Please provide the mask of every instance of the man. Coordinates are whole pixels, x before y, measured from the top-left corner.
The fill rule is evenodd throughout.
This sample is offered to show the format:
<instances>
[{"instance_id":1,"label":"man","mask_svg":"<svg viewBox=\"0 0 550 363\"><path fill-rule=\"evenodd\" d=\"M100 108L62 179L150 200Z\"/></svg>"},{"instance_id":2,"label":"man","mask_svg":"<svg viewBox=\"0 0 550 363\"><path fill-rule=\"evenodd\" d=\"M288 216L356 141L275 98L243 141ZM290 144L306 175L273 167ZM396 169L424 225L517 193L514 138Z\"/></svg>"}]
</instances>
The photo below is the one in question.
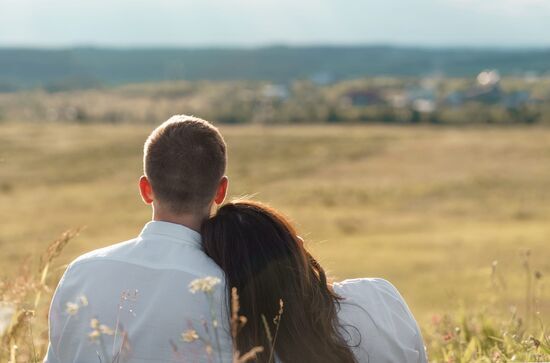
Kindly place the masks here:
<instances>
[{"instance_id":1,"label":"man","mask_svg":"<svg viewBox=\"0 0 550 363\"><path fill-rule=\"evenodd\" d=\"M152 221L147 223L137 238L94 251L79 257L69 265L55 292L50 311L50 342L45 361L49 363L68 362L203 362L231 362L231 342L223 300L224 292L222 271L201 249L200 225L208 217L213 207L222 203L226 195L228 180L226 176L226 145L219 131L205 120L183 115L174 116L153 131L146 141L144 149L144 174L139 181L139 188L143 201L152 207ZM212 277L206 280L195 281L206 277Z\"/></svg>"}]
</instances>

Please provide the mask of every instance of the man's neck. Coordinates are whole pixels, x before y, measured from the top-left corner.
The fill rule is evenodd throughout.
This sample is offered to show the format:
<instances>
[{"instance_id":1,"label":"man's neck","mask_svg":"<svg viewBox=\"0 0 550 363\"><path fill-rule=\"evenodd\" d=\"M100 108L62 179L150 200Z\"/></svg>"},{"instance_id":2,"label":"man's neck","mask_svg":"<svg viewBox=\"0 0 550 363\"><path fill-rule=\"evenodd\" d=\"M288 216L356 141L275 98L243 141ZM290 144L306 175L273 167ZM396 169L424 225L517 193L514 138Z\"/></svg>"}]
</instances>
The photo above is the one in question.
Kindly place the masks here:
<instances>
[{"instance_id":1,"label":"man's neck","mask_svg":"<svg viewBox=\"0 0 550 363\"><path fill-rule=\"evenodd\" d=\"M199 217L198 215L186 214L175 215L170 213L164 213L161 211L153 210L152 221L159 221L168 222L176 224L182 225L195 231L200 232L202 222L207 217Z\"/></svg>"}]
</instances>

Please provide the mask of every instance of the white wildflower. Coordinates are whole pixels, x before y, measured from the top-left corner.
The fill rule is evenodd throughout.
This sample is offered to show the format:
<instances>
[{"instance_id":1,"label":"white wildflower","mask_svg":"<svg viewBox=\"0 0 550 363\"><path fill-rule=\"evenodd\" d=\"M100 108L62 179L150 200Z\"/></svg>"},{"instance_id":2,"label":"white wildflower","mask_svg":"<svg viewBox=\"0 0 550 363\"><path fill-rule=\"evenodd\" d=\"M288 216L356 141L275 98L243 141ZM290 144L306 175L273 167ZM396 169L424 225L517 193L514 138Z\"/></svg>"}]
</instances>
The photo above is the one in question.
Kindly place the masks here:
<instances>
[{"instance_id":1,"label":"white wildflower","mask_svg":"<svg viewBox=\"0 0 550 363\"><path fill-rule=\"evenodd\" d=\"M99 330L102 334L109 335L113 335L114 333L114 332L111 328L106 325L103 324L99 326Z\"/></svg>"},{"instance_id":2,"label":"white wildflower","mask_svg":"<svg viewBox=\"0 0 550 363\"><path fill-rule=\"evenodd\" d=\"M99 320L96 318L94 318L90 320L90 326L92 330L88 335L88 336L92 341L96 341L103 335L114 335L114 331L108 326L104 324L100 324Z\"/></svg>"},{"instance_id":3,"label":"white wildflower","mask_svg":"<svg viewBox=\"0 0 550 363\"><path fill-rule=\"evenodd\" d=\"M94 318L92 319L91 319L90 323L90 327L93 329L98 329L99 327L99 320L95 318Z\"/></svg>"},{"instance_id":4,"label":"white wildflower","mask_svg":"<svg viewBox=\"0 0 550 363\"><path fill-rule=\"evenodd\" d=\"M80 307L77 303L69 302L67 302L66 307L66 313L70 315L76 315Z\"/></svg>"},{"instance_id":5,"label":"white wildflower","mask_svg":"<svg viewBox=\"0 0 550 363\"><path fill-rule=\"evenodd\" d=\"M90 340L95 341L97 341L101 335L101 333L97 330L92 330L94 331L90 332L88 336Z\"/></svg>"},{"instance_id":6,"label":"white wildflower","mask_svg":"<svg viewBox=\"0 0 550 363\"><path fill-rule=\"evenodd\" d=\"M219 284L222 281L218 278L209 276L207 277L193 280L189 285L189 291L194 294L195 293L199 291L203 292L208 293L212 292L215 286Z\"/></svg>"},{"instance_id":7,"label":"white wildflower","mask_svg":"<svg viewBox=\"0 0 550 363\"><path fill-rule=\"evenodd\" d=\"M80 298L80 302L83 307L88 306L89 303L87 297L84 295L83 294Z\"/></svg>"},{"instance_id":8,"label":"white wildflower","mask_svg":"<svg viewBox=\"0 0 550 363\"><path fill-rule=\"evenodd\" d=\"M182 334L182 340L189 343L195 341L199 339L199 337L196 331L191 329L183 333Z\"/></svg>"}]
</instances>

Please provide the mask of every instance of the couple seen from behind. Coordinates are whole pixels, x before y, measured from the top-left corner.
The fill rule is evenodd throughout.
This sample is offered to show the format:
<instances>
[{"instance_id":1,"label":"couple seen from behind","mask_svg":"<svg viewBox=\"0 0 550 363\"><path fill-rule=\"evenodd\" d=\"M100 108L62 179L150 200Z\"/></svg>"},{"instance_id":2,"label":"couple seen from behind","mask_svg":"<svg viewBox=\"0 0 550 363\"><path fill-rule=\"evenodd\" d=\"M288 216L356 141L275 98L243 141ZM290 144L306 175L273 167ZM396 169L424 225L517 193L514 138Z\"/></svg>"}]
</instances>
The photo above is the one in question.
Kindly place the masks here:
<instances>
[{"instance_id":1,"label":"couple seen from behind","mask_svg":"<svg viewBox=\"0 0 550 363\"><path fill-rule=\"evenodd\" d=\"M226 144L218 129L208 122L195 117L180 115L171 118L155 129L146 140L144 150L144 174L138 182L142 200L152 207L152 218L136 238L87 253L79 257L68 266L54 294L49 315L49 344L44 363L201 362L242 362L323 363L425 363L427 359L420 330L404 300L392 284L380 278L363 278L331 283L320 264L308 251L304 242L292 225L280 212L255 201L237 201L224 204L228 188Z\"/></svg>"}]
</instances>

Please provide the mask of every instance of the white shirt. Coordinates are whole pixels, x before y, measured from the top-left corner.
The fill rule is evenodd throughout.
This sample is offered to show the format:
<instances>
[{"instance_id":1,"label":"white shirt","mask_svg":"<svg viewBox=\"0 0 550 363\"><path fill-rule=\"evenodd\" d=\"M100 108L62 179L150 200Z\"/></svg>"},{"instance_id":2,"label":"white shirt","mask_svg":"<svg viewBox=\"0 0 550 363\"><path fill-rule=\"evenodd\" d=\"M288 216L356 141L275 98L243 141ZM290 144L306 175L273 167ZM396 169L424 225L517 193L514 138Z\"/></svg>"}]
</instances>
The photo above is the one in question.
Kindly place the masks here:
<instances>
[{"instance_id":1,"label":"white shirt","mask_svg":"<svg viewBox=\"0 0 550 363\"><path fill-rule=\"evenodd\" d=\"M225 296L223 272L201 249L201 239L198 233L181 225L158 221L148 222L137 238L85 254L70 264L55 292L50 311L50 343L45 361L49 363L111 363L118 353L121 362L209 362L205 343L199 340L190 343L183 341L181 334L193 328L201 338L209 337L203 325L207 321L212 348L221 347L223 362L231 362L232 347L225 312ZM207 294L202 292L192 294L188 287L191 281L208 276L216 277L221 280L209 302ZM212 325L214 320L219 320L217 340ZM214 350L214 361L219 362L218 350ZM211 319L211 305L213 312L218 318Z\"/></svg>"},{"instance_id":2,"label":"white shirt","mask_svg":"<svg viewBox=\"0 0 550 363\"><path fill-rule=\"evenodd\" d=\"M223 271L202 251L200 234L183 226L166 222L154 221L148 223L137 238L85 254L71 263L57 287L50 309L50 342L45 363L111 363L116 355L120 356L119 362L219 362L218 350L222 354L221 361L232 362L232 348L225 309L226 304ZM427 362L419 329L407 306L397 291L389 282L379 279L356 279L334 284L335 291L344 298L338 316L345 327L343 334L361 363L412 362ZM191 281L207 276L220 278L212 296L199 292L192 294L188 287ZM183 341L181 334L192 329L203 339L208 339L215 350L213 360L206 353L206 345L200 339L190 343ZM218 322L218 340L213 332L212 312Z\"/></svg>"},{"instance_id":3,"label":"white shirt","mask_svg":"<svg viewBox=\"0 0 550 363\"><path fill-rule=\"evenodd\" d=\"M345 299L341 304L338 316L343 328L342 334L352 349L359 363L426 363L427 359L421 333L415 320L409 309L401 296L394 286L386 280L374 278L345 280L339 283L335 283L333 287L336 293Z\"/></svg>"}]
</instances>

